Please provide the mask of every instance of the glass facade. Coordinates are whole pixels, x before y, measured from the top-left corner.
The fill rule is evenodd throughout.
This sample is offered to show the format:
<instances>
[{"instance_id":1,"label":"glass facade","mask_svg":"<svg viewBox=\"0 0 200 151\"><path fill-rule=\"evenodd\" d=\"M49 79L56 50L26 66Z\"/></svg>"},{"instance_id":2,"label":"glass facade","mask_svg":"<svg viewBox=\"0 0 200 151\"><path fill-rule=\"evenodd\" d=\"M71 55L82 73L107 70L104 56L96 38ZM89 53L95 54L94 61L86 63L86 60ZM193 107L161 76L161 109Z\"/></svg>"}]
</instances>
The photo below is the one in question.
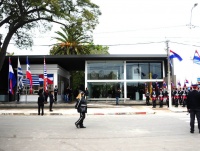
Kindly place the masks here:
<instances>
[{"instance_id":1,"label":"glass facade","mask_svg":"<svg viewBox=\"0 0 200 151\"><path fill-rule=\"evenodd\" d=\"M145 79L161 79L162 77L162 63L148 63L132 62L127 62L126 65L127 72L126 73L126 78L129 79L138 79L136 80Z\"/></svg>"},{"instance_id":2,"label":"glass facade","mask_svg":"<svg viewBox=\"0 0 200 151\"><path fill-rule=\"evenodd\" d=\"M159 85L162 87L163 77L163 62L159 61L155 62L155 61L118 61L86 61L86 76L85 82L86 80L86 86L89 91L89 98L91 99L102 98L98 100L103 100L103 98L115 98L115 93L119 87L121 90L121 98L133 100L143 100L145 99L144 95L146 90L154 87L158 89Z\"/></svg>"},{"instance_id":3,"label":"glass facade","mask_svg":"<svg viewBox=\"0 0 200 151\"><path fill-rule=\"evenodd\" d=\"M122 61L99 61L97 62L88 62L87 67L87 79L90 80L119 80L124 78L124 66Z\"/></svg>"}]
</instances>

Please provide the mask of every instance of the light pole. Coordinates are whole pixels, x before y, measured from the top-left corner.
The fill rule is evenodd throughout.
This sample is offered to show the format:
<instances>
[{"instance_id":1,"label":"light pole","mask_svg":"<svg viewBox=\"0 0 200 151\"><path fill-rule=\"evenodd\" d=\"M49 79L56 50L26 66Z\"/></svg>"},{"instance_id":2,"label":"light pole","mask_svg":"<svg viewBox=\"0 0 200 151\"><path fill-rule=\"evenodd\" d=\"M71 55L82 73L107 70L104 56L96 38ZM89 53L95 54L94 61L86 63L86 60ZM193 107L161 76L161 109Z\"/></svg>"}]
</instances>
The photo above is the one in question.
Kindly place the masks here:
<instances>
[{"instance_id":1,"label":"light pole","mask_svg":"<svg viewBox=\"0 0 200 151\"><path fill-rule=\"evenodd\" d=\"M190 23L189 25L191 30L192 26L192 23L191 25L192 17L192 12L194 8L199 4L197 3L195 3L191 10Z\"/></svg>"},{"instance_id":2,"label":"light pole","mask_svg":"<svg viewBox=\"0 0 200 151\"><path fill-rule=\"evenodd\" d=\"M167 79L168 83L168 88L169 102L169 109L171 109L172 105L171 90L171 78L170 73L171 75L170 70L170 61L169 54L170 56L169 52L170 54L169 49L169 44L168 46L169 41L167 39L166 43L167 57L167 61L168 59L167 63L168 71L168 76L167 74L168 80Z\"/></svg>"}]
</instances>

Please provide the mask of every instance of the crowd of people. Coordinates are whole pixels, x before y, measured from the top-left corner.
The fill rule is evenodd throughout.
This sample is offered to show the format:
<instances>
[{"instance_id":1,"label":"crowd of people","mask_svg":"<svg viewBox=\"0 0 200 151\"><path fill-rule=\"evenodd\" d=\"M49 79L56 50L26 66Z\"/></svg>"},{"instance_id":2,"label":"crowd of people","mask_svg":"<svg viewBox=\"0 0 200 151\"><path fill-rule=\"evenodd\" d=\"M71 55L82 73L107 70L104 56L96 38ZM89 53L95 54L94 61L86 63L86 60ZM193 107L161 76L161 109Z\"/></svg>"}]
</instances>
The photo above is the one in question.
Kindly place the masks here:
<instances>
[{"instance_id":1,"label":"crowd of people","mask_svg":"<svg viewBox=\"0 0 200 151\"><path fill-rule=\"evenodd\" d=\"M194 133L194 129L195 117L197 118L199 132L200 134L200 88L197 86L199 85L194 85L189 88L185 87L181 88L173 88L171 92L172 102L172 106L173 104L176 108L177 107L180 105L182 105L182 107L187 107L187 110L190 114L190 133ZM166 102L166 104L169 108L169 94L167 90L166 89L162 90L162 88L157 92L156 93L155 88L153 88L153 90L151 94L146 89L146 104L149 105L150 105L149 101L151 98L153 108L156 108L157 101L159 101L159 105L161 109L163 106L163 100L167 101Z\"/></svg>"},{"instance_id":2,"label":"crowd of people","mask_svg":"<svg viewBox=\"0 0 200 151\"><path fill-rule=\"evenodd\" d=\"M162 108L165 103L169 108L169 94L166 88L160 88L159 91L156 91L155 88L153 88L151 93L150 93L147 88L146 92L145 97L146 95L146 105L150 105L150 99L152 102L152 107L155 108L156 108L156 105L159 104L159 107ZM172 105L175 105L173 106L178 107L180 104L182 107L186 107L188 95L192 90L192 87L188 88L186 87L182 87L184 88L173 88L171 92Z\"/></svg>"}]
</instances>

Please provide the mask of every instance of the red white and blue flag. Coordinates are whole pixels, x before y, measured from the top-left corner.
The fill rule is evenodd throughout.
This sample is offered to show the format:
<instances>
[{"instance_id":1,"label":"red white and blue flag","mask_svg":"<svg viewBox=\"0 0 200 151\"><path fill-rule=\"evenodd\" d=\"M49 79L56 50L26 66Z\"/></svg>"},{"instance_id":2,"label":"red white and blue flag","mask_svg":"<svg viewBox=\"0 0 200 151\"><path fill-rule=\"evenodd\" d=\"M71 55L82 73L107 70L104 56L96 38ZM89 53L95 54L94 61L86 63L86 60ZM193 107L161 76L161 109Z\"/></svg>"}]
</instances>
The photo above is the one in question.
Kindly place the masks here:
<instances>
[{"instance_id":1,"label":"red white and blue flag","mask_svg":"<svg viewBox=\"0 0 200 151\"><path fill-rule=\"evenodd\" d=\"M197 50L196 50L194 54L193 61L193 63L199 64L200 66L200 56Z\"/></svg>"},{"instance_id":2,"label":"red white and blue flag","mask_svg":"<svg viewBox=\"0 0 200 151\"><path fill-rule=\"evenodd\" d=\"M185 78L185 83L188 84L190 82L186 79Z\"/></svg>"},{"instance_id":3,"label":"red white and blue flag","mask_svg":"<svg viewBox=\"0 0 200 151\"><path fill-rule=\"evenodd\" d=\"M177 84L179 85L177 86L181 86L181 84L179 80Z\"/></svg>"},{"instance_id":4,"label":"red white and blue flag","mask_svg":"<svg viewBox=\"0 0 200 151\"><path fill-rule=\"evenodd\" d=\"M9 92L12 94L14 94L13 88L14 88L17 82L16 81L16 80L13 70L11 63L11 60L9 56Z\"/></svg>"},{"instance_id":5,"label":"red white and blue flag","mask_svg":"<svg viewBox=\"0 0 200 151\"><path fill-rule=\"evenodd\" d=\"M171 49L170 52L169 58L171 59L176 58L180 61L184 60L179 56L181 55L179 55L173 51Z\"/></svg>"},{"instance_id":6,"label":"red white and blue flag","mask_svg":"<svg viewBox=\"0 0 200 151\"><path fill-rule=\"evenodd\" d=\"M163 87L166 88L166 86L167 86L165 81L163 81Z\"/></svg>"},{"instance_id":7,"label":"red white and blue flag","mask_svg":"<svg viewBox=\"0 0 200 151\"><path fill-rule=\"evenodd\" d=\"M32 89L32 77L30 69L29 61L28 60L28 55L27 57L27 61L26 59L27 65L26 76L27 80L28 78L30 82L30 86Z\"/></svg>"},{"instance_id":8,"label":"red white and blue flag","mask_svg":"<svg viewBox=\"0 0 200 151\"><path fill-rule=\"evenodd\" d=\"M48 81L47 72L45 59L44 57L44 74L43 72L44 76L43 78L44 80L44 91L48 90Z\"/></svg>"}]
</instances>

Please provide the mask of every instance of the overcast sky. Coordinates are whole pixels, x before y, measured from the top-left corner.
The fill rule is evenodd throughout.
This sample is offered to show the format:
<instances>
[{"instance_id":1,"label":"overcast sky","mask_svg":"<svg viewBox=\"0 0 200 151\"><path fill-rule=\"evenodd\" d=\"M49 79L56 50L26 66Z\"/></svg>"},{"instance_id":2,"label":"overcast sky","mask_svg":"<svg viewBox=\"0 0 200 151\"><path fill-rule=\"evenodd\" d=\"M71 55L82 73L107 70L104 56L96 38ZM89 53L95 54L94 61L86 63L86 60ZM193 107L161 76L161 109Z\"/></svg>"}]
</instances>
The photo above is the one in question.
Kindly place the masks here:
<instances>
[{"instance_id":1,"label":"overcast sky","mask_svg":"<svg viewBox=\"0 0 200 151\"><path fill-rule=\"evenodd\" d=\"M177 79L183 81L186 77L190 82L193 78L193 83L196 82L196 77L200 75L200 66L193 65L191 58L193 57L195 49L200 51L200 0L90 0L99 6L102 13L99 19L99 23L94 32L94 40L95 44L108 45L110 49L108 50L112 54L133 54L138 53L142 54L157 53L166 54L166 46L165 41L169 39L169 48L182 56L183 60L181 63L175 60L175 74L177 74ZM36 34L34 41L34 45L31 51L27 50L22 51L17 49L11 44L8 48L8 52L15 52L16 55L26 54L31 55L39 54L44 55L49 53L50 46L38 46L41 45L47 45L55 43L50 37L55 35L54 32L60 29L57 25L52 30L44 34ZM191 18L191 24L196 27L189 28L190 20ZM195 3L199 4L193 8ZM183 71L183 75L179 74Z\"/></svg>"}]
</instances>

